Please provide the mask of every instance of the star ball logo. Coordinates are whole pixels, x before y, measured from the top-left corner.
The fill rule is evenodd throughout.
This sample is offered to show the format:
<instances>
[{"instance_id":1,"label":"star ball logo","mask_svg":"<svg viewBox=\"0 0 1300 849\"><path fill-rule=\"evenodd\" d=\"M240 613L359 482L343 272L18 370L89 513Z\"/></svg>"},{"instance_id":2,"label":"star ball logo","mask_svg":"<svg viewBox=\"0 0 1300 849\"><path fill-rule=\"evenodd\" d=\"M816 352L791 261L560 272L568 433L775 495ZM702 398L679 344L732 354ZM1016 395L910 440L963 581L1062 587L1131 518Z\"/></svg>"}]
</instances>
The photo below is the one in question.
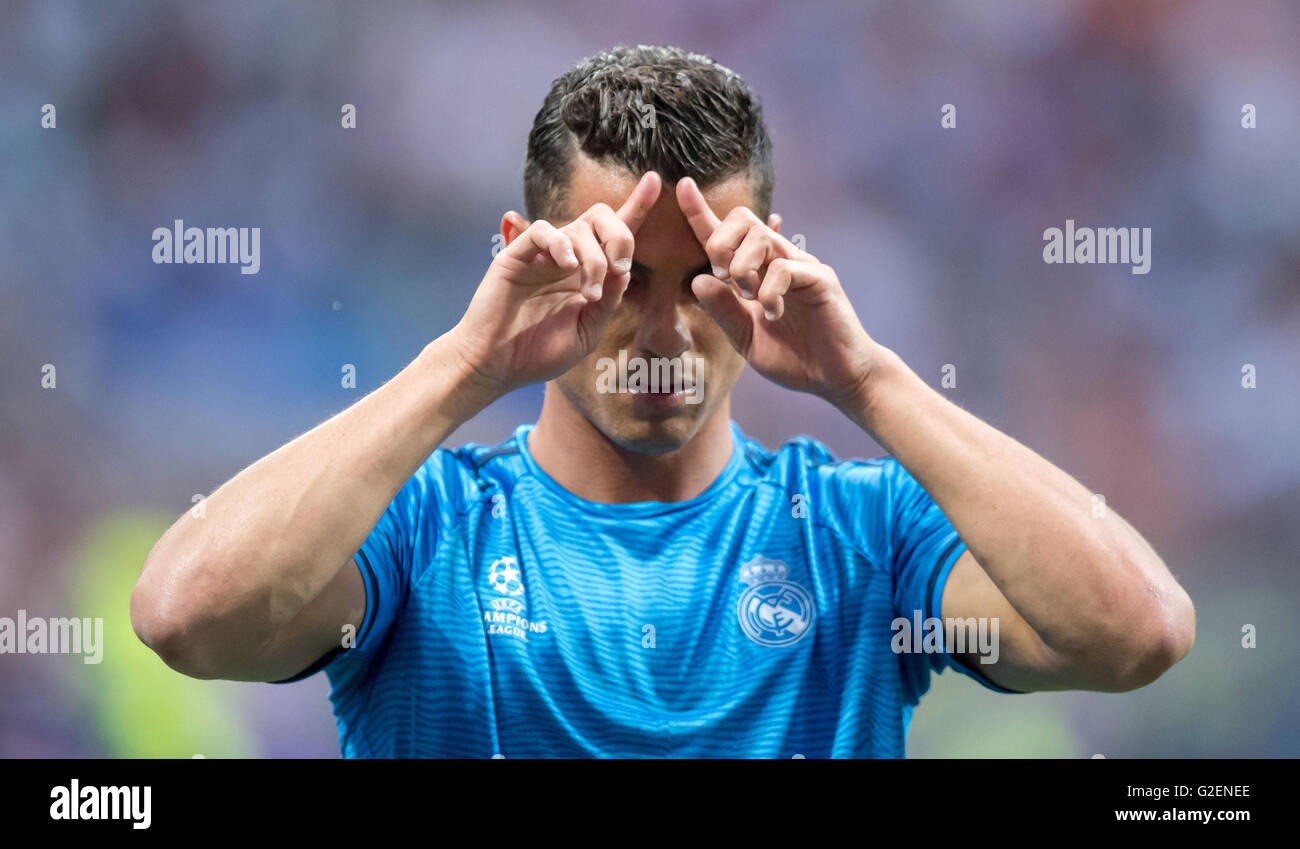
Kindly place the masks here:
<instances>
[{"instance_id":1,"label":"star ball logo","mask_svg":"<svg viewBox=\"0 0 1300 849\"><path fill-rule=\"evenodd\" d=\"M741 595L737 608L739 623L746 636L759 645L771 647L792 646L812 631L815 620L815 607L812 595L804 587L787 579L789 568L784 562L764 557L760 555L741 567L738 578L749 586Z\"/></svg>"},{"instance_id":2,"label":"star ball logo","mask_svg":"<svg viewBox=\"0 0 1300 849\"><path fill-rule=\"evenodd\" d=\"M524 592L521 574L515 557L507 556L494 560L489 569L488 582L491 587L503 595L518 596Z\"/></svg>"}]
</instances>

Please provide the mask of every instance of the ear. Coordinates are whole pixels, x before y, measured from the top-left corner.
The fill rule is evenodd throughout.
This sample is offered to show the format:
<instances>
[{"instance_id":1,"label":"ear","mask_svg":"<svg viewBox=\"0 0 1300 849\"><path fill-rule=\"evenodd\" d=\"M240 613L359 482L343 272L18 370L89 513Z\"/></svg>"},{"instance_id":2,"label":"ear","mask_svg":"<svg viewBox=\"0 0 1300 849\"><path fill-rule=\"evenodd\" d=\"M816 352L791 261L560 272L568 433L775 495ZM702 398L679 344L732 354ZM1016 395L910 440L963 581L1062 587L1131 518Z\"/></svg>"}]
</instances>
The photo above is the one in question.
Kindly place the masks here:
<instances>
[{"instance_id":1,"label":"ear","mask_svg":"<svg viewBox=\"0 0 1300 849\"><path fill-rule=\"evenodd\" d=\"M768 218L768 224L769 228L778 233L780 232L780 226L782 222L781 216L775 213L771 213Z\"/></svg>"},{"instance_id":2,"label":"ear","mask_svg":"<svg viewBox=\"0 0 1300 849\"><path fill-rule=\"evenodd\" d=\"M500 225L500 231L505 240L505 244L509 245L528 227L530 222L517 212L512 209L503 215Z\"/></svg>"}]
</instances>

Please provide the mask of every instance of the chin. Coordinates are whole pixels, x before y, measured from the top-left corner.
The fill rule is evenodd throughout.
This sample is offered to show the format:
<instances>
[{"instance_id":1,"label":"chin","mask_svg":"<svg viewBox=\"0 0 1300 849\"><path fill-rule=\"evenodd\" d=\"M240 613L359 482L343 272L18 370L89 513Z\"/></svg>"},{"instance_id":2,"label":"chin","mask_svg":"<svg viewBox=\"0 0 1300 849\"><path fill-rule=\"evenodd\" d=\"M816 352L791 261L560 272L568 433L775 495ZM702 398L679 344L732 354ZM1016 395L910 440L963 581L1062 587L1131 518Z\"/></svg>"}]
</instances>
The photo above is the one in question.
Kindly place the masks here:
<instances>
[{"instance_id":1,"label":"chin","mask_svg":"<svg viewBox=\"0 0 1300 849\"><path fill-rule=\"evenodd\" d=\"M637 416L624 411L619 412L604 419L608 426L600 428L609 439L627 450L648 454L665 454L679 449L688 443L699 431L703 418L686 413L679 413L669 416Z\"/></svg>"},{"instance_id":2,"label":"chin","mask_svg":"<svg viewBox=\"0 0 1300 849\"><path fill-rule=\"evenodd\" d=\"M642 454L659 455L679 450L694 439L715 408L707 395L699 397L698 403L655 401L649 399L635 400L628 394L599 395L575 389L569 381L558 380L558 387L570 406L613 443L625 450Z\"/></svg>"}]
</instances>

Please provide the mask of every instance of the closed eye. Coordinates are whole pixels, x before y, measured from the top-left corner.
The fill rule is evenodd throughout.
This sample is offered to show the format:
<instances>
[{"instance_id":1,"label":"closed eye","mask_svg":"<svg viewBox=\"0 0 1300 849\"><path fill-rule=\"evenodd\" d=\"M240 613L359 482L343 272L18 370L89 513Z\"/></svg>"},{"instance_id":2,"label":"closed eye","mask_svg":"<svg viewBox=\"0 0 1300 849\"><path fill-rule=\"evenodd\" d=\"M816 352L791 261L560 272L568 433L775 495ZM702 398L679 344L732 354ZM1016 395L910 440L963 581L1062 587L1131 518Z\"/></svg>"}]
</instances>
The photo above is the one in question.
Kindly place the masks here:
<instances>
[{"instance_id":1,"label":"closed eye","mask_svg":"<svg viewBox=\"0 0 1300 849\"><path fill-rule=\"evenodd\" d=\"M634 287L643 286L648 282L651 276L651 270L643 264L634 261L630 273L628 288L630 290ZM682 280L682 287L692 300L697 300L692 289L692 282L698 275L711 273L711 266L707 262L685 274Z\"/></svg>"}]
</instances>

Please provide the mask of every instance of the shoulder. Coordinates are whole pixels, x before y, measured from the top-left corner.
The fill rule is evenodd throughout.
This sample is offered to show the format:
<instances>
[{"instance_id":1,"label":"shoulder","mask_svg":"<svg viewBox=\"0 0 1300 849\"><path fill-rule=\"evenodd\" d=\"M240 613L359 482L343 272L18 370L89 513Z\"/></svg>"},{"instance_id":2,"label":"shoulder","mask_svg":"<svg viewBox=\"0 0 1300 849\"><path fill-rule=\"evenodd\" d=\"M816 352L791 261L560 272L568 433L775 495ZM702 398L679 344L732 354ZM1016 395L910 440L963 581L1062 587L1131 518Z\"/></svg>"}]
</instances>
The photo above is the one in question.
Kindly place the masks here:
<instances>
[{"instance_id":1,"label":"shoulder","mask_svg":"<svg viewBox=\"0 0 1300 849\"><path fill-rule=\"evenodd\" d=\"M414 474L406 486L409 495L422 501L429 500L436 502L442 514L462 513L473 505L502 491L508 492L525 468L519 451L516 433L498 443L467 442L455 448L437 448Z\"/></svg>"},{"instance_id":2,"label":"shoulder","mask_svg":"<svg viewBox=\"0 0 1300 849\"><path fill-rule=\"evenodd\" d=\"M797 488L812 493L862 496L870 492L888 491L902 482L907 473L893 457L863 458L839 458L819 439L803 434L791 437L774 450L768 449L752 438L741 434L748 463L754 474L767 481L780 484L785 488Z\"/></svg>"},{"instance_id":3,"label":"shoulder","mask_svg":"<svg viewBox=\"0 0 1300 849\"><path fill-rule=\"evenodd\" d=\"M751 467L762 482L780 490L783 500L814 526L834 534L874 561L884 563L893 547L898 515L906 509L915 481L893 457L861 458L840 458L818 439L807 435L799 435L788 439L777 450L767 450L751 439L745 439Z\"/></svg>"}]
</instances>

